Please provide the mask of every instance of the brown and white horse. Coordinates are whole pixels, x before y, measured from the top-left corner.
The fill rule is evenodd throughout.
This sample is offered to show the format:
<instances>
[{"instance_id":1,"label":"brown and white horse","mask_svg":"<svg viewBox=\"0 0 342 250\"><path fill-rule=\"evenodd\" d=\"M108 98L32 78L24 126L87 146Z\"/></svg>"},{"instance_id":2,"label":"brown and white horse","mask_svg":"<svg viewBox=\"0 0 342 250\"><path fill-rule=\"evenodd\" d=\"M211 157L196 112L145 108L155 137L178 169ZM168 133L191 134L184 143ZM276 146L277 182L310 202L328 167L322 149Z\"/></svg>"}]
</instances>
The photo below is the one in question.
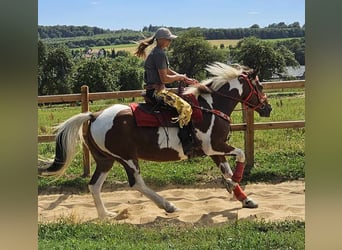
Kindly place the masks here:
<instances>
[{"instance_id":1,"label":"brown and white horse","mask_svg":"<svg viewBox=\"0 0 342 250\"><path fill-rule=\"evenodd\" d=\"M117 104L98 112L93 113L89 112L77 114L59 125L56 137L56 154L53 163L46 169L38 169L41 175L62 175L74 156L79 138L82 137L89 149L96 163L96 169L89 183L89 189L94 199L99 218L116 215L116 213L110 212L106 209L100 195L101 188L115 160L120 163L125 169L128 177L129 185L148 197L159 207L170 213L178 209L171 203L146 186L141 176L138 162L138 158L150 161L175 161L187 159L183 152L182 146L177 135L179 128L175 127L138 127L131 108L127 105ZM269 117L272 109L265 96L262 92L262 88L255 73L250 69L237 65L231 66L221 63L213 63L206 68L214 76L199 84L186 89L187 94L192 93L198 98L199 106L192 108L203 109L203 120L194 124L196 135L202 143L201 148L196 155L209 155L220 169L227 184L227 190L234 193L235 197L242 203L242 207L254 208L259 205L246 195L239 185L243 175L245 156L243 151L226 143L230 130L230 116L239 101L255 110L262 116ZM235 156L236 164L234 173L224 156ZM89 124L85 132L80 136L82 126L85 122Z\"/></svg>"}]
</instances>

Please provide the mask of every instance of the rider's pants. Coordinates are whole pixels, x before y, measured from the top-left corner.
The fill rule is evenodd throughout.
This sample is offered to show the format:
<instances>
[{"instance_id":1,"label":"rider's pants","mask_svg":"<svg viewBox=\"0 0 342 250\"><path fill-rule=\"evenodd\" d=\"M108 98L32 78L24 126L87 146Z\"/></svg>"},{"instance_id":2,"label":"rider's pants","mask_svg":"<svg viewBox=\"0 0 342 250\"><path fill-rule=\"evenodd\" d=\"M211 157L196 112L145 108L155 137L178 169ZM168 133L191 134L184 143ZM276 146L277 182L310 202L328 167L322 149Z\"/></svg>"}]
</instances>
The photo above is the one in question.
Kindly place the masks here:
<instances>
[{"instance_id":1,"label":"rider's pants","mask_svg":"<svg viewBox=\"0 0 342 250\"><path fill-rule=\"evenodd\" d=\"M189 103L188 103L180 97L174 93L165 89L161 89L163 90L158 91L155 92L155 96L163 99L164 102L170 106L175 107L179 115L178 117L173 118L174 123L175 122L179 122L180 129L181 127L182 129L184 125L185 126L189 123L191 119L192 109Z\"/></svg>"}]
</instances>

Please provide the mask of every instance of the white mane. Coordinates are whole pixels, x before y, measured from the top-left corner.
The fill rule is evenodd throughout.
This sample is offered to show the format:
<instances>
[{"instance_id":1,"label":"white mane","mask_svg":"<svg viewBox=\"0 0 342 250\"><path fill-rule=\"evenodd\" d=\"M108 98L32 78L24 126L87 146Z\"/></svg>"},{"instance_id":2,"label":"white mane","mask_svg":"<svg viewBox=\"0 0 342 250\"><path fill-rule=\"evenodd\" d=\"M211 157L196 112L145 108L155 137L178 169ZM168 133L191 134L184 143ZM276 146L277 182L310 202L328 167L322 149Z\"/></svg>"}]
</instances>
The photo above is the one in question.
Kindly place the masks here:
<instances>
[{"instance_id":1,"label":"white mane","mask_svg":"<svg viewBox=\"0 0 342 250\"><path fill-rule=\"evenodd\" d=\"M231 65L232 66L219 62L214 62L214 63L207 65L206 70L214 76L201 82L200 84L205 86L211 83L211 89L215 90L216 91L231 80L237 78L243 71L243 67L237 64ZM197 95L199 94L199 91L197 87L191 87L185 92L187 94L191 93Z\"/></svg>"}]
</instances>

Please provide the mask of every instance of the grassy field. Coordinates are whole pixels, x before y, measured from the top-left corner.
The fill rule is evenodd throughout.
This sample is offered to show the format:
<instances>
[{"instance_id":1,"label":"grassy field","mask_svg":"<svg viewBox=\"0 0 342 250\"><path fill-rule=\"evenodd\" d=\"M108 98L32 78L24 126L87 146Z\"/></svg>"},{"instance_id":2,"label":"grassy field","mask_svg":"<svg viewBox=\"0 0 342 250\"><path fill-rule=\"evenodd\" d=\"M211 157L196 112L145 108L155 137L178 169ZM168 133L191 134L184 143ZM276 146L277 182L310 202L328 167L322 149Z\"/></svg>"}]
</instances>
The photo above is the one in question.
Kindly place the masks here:
<instances>
[{"instance_id":1,"label":"grassy field","mask_svg":"<svg viewBox=\"0 0 342 250\"><path fill-rule=\"evenodd\" d=\"M237 39L219 39L217 40L206 40L213 46L221 47L219 46L222 44L223 44L225 48L231 45L234 46L238 43L239 40Z\"/></svg>"},{"instance_id":2,"label":"grassy field","mask_svg":"<svg viewBox=\"0 0 342 250\"><path fill-rule=\"evenodd\" d=\"M211 226L177 223L170 221L162 221L151 224L141 225L116 224L112 222L97 222L77 223L71 218L63 218L55 223L39 223L38 228L38 243L39 249L162 249L304 249L305 222L294 221L274 222L240 220ZM278 129L278 130L255 131L255 165L250 175L244 177L243 183L258 182L277 182L305 178L305 129ZM218 187L223 187L221 180L220 170L216 167L209 157L205 157L186 161L165 163L159 163L140 161L142 175L147 184L158 190L166 188L170 185L197 187L207 185ZM52 178L38 178L38 193L70 192L75 193L88 193L87 184L89 177L82 178L82 155L80 149L74 160L64 176L56 180ZM270 118L261 118L255 113L255 121L260 122L286 120L304 120L305 109L303 92L278 95L274 93L269 97L273 110ZM51 134L51 127L80 112L80 106L58 105L38 108L38 134ZM111 190L120 187L128 187L126 174L121 166L115 163L104 185L104 189ZM39 158L54 158L54 143L40 143L38 146ZM232 145L243 148L243 132L233 132L229 141ZM115 100L96 101L90 106L91 111L99 110L119 101ZM241 123L241 111L232 114L233 123ZM234 159L229 159L230 163L234 167ZM92 172L95 164L92 163Z\"/></svg>"},{"instance_id":3,"label":"grassy field","mask_svg":"<svg viewBox=\"0 0 342 250\"><path fill-rule=\"evenodd\" d=\"M98 46L92 47L93 51L96 51L102 48L106 50L109 50L114 49L116 52L121 50L126 51L132 54L134 53L137 47L137 44L132 43L130 44L111 45L107 46ZM212 46L216 46L219 48L222 43L226 49L227 48L231 45L232 46L236 46L236 45L239 41L239 39L220 39L216 40L207 40ZM275 42L291 39L294 39L292 38L283 38L281 39L265 39L266 41Z\"/></svg>"},{"instance_id":4,"label":"grassy field","mask_svg":"<svg viewBox=\"0 0 342 250\"><path fill-rule=\"evenodd\" d=\"M188 250L195 249L218 249L216 250L226 249L304 249L304 234L305 226L304 222L276 222L272 223L244 221L239 221L212 226L197 226L186 224L173 224L169 222L164 222L151 226L139 226L123 224L111 224L106 222L97 224L93 223L74 224L70 223L66 220L51 224L40 224L38 233L39 237L38 245L39 249L122 249L126 250L133 249L154 249L158 250L169 249L184 249Z\"/></svg>"},{"instance_id":5,"label":"grassy field","mask_svg":"<svg viewBox=\"0 0 342 250\"><path fill-rule=\"evenodd\" d=\"M132 54L136 51L137 47L137 44L131 43L133 44L126 44L114 45L102 46L98 46L92 47L92 50L95 52L103 48L103 49L108 50L114 49L116 52L119 51L126 51Z\"/></svg>"},{"instance_id":6,"label":"grassy field","mask_svg":"<svg viewBox=\"0 0 342 250\"><path fill-rule=\"evenodd\" d=\"M92 47L93 51L96 51L102 48L106 50L109 50L114 49L116 52L121 50L126 51L132 54L134 53L137 47L137 44L132 43L130 44L111 45L107 46L98 46ZM239 40L231 39L223 39L219 40L208 40L208 42L214 46L220 47L221 44L225 44L224 45L226 49L229 45L231 45L235 46Z\"/></svg>"}]
</instances>

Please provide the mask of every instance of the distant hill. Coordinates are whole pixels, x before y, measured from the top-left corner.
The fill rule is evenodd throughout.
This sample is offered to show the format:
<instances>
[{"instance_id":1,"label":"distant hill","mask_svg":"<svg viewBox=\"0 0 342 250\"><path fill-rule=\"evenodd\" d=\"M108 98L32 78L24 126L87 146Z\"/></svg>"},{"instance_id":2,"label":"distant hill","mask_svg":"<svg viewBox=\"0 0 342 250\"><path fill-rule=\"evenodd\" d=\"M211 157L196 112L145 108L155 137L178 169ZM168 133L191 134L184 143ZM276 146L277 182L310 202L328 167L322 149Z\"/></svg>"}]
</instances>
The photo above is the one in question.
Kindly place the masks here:
<instances>
[{"instance_id":1,"label":"distant hill","mask_svg":"<svg viewBox=\"0 0 342 250\"><path fill-rule=\"evenodd\" d=\"M49 44L64 44L71 48L100 46L104 46L122 44L128 44L133 42L131 41L138 41L153 34L160 26L146 26L140 31L131 30L127 29L115 30L102 29L97 27L81 26L69 26L65 25L47 26L38 25L38 38ZM187 28L173 27L167 27L175 34L180 35L181 33L190 29L197 29L203 33L204 38L208 40L227 39L240 39L246 37L254 36L263 39L275 39L284 38L305 37L305 25L301 27L298 22L287 25L282 22L281 23L268 25L267 27L261 28L256 24L255 24L248 28L209 28L191 27Z\"/></svg>"},{"instance_id":2,"label":"distant hill","mask_svg":"<svg viewBox=\"0 0 342 250\"><path fill-rule=\"evenodd\" d=\"M97 27L81 26L69 26L63 25L47 26L43 26L39 25L38 28L38 35L40 39L53 38L66 38L84 36L91 36L101 34L111 33L113 31L102 29Z\"/></svg>"}]
</instances>

